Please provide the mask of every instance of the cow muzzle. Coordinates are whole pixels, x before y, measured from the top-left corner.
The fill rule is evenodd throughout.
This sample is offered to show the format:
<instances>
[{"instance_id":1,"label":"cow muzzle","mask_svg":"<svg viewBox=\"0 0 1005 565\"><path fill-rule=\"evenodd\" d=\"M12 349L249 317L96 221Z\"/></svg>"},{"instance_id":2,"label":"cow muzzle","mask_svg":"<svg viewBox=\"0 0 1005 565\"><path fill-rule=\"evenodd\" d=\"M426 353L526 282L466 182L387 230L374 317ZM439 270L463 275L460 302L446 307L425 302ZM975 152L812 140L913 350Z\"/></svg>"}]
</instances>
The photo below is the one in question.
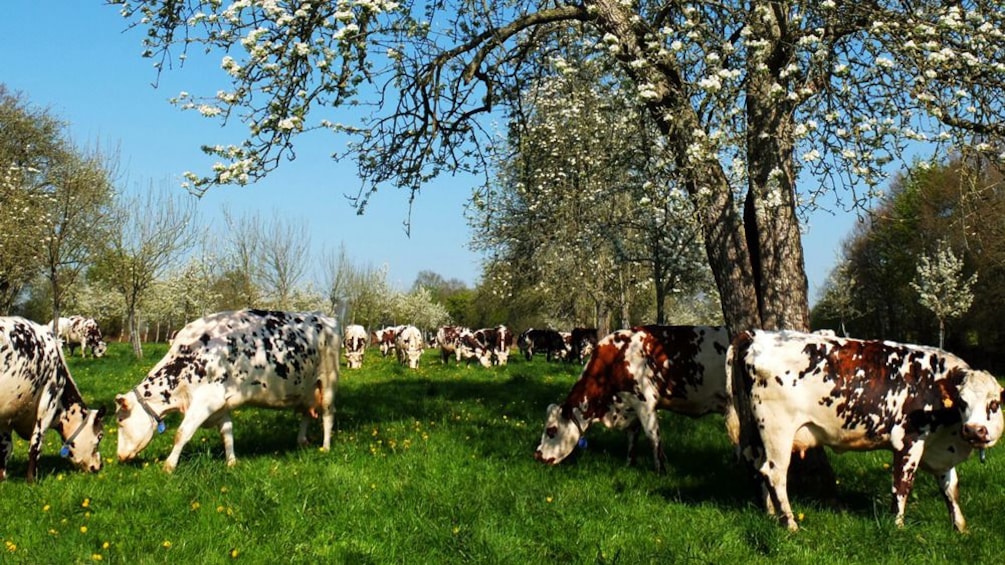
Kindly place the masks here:
<instances>
[{"instance_id":1,"label":"cow muzzle","mask_svg":"<svg viewBox=\"0 0 1005 565\"><path fill-rule=\"evenodd\" d=\"M540 450L536 450L534 454L535 460L548 465L554 465L555 461L555 458L545 458Z\"/></svg>"},{"instance_id":2,"label":"cow muzzle","mask_svg":"<svg viewBox=\"0 0 1005 565\"><path fill-rule=\"evenodd\" d=\"M979 424L967 424L962 427L961 433L961 437L968 442L975 448L983 448L988 446L991 442L989 431L986 426Z\"/></svg>"}]
</instances>

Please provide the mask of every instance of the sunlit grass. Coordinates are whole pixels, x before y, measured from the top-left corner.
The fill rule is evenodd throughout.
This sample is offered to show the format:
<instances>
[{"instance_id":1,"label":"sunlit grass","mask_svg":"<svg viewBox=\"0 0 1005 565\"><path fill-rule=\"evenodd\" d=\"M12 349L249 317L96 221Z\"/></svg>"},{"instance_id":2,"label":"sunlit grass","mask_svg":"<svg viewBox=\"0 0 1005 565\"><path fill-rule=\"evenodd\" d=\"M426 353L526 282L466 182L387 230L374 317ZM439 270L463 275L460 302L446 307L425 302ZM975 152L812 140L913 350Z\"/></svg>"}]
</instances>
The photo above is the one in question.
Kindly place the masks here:
<instances>
[{"instance_id":1,"label":"sunlit grass","mask_svg":"<svg viewBox=\"0 0 1005 565\"><path fill-rule=\"evenodd\" d=\"M898 531L889 514L889 453L831 456L840 483L838 509L799 493L793 502L804 529L793 536L761 512L741 472L736 468L718 415L695 420L670 414L661 417L669 464L667 475L655 475L646 442L634 467L625 465L626 445L623 433L592 428L589 448L556 468L532 460L547 404L561 400L579 374L575 366L512 358L507 368L441 366L434 352L427 352L419 371L408 371L371 350L361 371L343 370L337 401L337 432L330 452L296 448L297 414L244 407L233 415L238 466L227 468L217 432L202 429L185 449L177 471L169 476L161 470L179 420L177 414L134 463L115 462L116 429L111 417L102 451L107 465L98 475L83 475L57 456L60 444L54 431L48 434L37 485L24 483L26 442L17 440L7 482L0 484L0 560L5 563L321 562L328 563L739 563L891 563L988 562L1004 553L1002 511L1005 454L991 450L986 466L970 460L960 467L962 503L972 534L954 534L934 480L922 475L907 509L907 527ZM113 407L115 395L134 387L167 348L151 345L144 360L136 362L125 344L113 344L104 359L71 359L71 370L89 404Z\"/></svg>"}]
</instances>

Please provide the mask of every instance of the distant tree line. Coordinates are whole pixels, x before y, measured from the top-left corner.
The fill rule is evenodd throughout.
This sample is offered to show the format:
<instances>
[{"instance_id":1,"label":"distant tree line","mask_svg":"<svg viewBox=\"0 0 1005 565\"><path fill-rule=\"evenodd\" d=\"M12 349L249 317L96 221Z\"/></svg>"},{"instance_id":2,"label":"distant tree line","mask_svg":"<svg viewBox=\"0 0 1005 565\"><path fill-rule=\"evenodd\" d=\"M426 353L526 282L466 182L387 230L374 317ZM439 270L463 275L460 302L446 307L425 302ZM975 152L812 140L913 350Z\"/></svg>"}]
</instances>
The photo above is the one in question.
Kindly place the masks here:
<instances>
[{"instance_id":1,"label":"distant tree line","mask_svg":"<svg viewBox=\"0 0 1005 565\"><path fill-rule=\"evenodd\" d=\"M831 327L855 337L879 338L934 345L944 341L945 348L957 353L974 365L1005 371L1005 319L998 313L1005 297L1001 281L1005 279L1005 188L1000 171L979 161L956 156L946 159L917 163L893 182L889 192L844 243L840 262L831 274L813 313L813 327Z\"/></svg>"}]
</instances>

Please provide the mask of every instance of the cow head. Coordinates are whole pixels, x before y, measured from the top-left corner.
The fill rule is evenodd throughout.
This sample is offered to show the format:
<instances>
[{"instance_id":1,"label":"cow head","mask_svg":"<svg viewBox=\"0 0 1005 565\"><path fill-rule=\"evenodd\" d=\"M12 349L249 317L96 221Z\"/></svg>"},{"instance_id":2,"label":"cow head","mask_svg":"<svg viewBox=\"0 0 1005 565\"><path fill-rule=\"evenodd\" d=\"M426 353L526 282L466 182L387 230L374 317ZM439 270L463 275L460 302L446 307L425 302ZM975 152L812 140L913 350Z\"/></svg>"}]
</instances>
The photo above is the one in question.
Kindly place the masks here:
<instances>
[{"instance_id":1,"label":"cow head","mask_svg":"<svg viewBox=\"0 0 1005 565\"><path fill-rule=\"evenodd\" d=\"M541 441L534 454L535 459L552 466L559 463L571 454L579 442L590 422L581 422L574 413L564 414L560 406L551 403L547 409L545 426Z\"/></svg>"},{"instance_id":2,"label":"cow head","mask_svg":"<svg viewBox=\"0 0 1005 565\"><path fill-rule=\"evenodd\" d=\"M100 339L93 345L92 349L93 355L98 358L102 357L106 353L107 349L107 343Z\"/></svg>"},{"instance_id":3,"label":"cow head","mask_svg":"<svg viewBox=\"0 0 1005 565\"><path fill-rule=\"evenodd\" d=\"M1005 429L1005 419L1002 412L1002 405L1005 400L1005 390L992 375L984 371L960 370L964 375L958 387L947 385L942 386L943 403L946 408L957 407L960 411L962 420L961 437L977 449L989 448L996 444Z\"/></svg>"},{"instance_id":4,"label":"cow head","mask_svg":"<svg viewBox=\"0 0 1005 565\"><path fill-rule=\"evenodd\" d=\"M116 395L118 430L118 440L117 455L120 462L128 461L136 457L149 443L153 437L156 430L163 431L163 423L149 407L145 402L141 400L136 391L133 390L125 394Z\"/></svg>"},{"instance_id":5,"label":"cow head","mask_svg":"<svg viewBox=\"0 0 1005 565\"><path fill-rule=\"evenodd\" d=\"M102 460L99 448L100 443L103 437L103 417L105 413L105 408L87 410L80 404L75 404L66 409L61 417L61 428L64 435L64 443L61 451L61 455L70 459L79 469L89 472L98 472L102 467Z\"/></svg>"}]
</instances>

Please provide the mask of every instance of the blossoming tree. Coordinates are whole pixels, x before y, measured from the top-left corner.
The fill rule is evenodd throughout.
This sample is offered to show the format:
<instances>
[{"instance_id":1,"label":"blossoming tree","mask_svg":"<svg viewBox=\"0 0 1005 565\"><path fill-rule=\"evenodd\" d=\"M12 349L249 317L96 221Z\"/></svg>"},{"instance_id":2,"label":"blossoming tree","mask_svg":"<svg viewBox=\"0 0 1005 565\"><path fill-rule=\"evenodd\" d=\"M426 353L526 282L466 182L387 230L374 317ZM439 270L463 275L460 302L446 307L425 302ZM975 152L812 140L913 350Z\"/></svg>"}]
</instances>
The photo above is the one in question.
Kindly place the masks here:
<instances>
[{"instance_id":1,"label":"blossoming tree","mask_svg":"<svg viewBox=\"0 0 1005 565\"><path fill-rule=\"evenodd\" d=\"M123 16L146 30L146 52L162 68L194 47L219 55L230 85L205 98L182 92L177 103L218 119L241 119L249 132L239 145L206 147L221 160L209 173L189 175L193 190L256 180L292 154L298 134L324 128L349 136L364 184L357 205L364 208L369 190L388 183L415 192L430 178L443 172L486 168L482 149L490 138L487 120L517 103L522 85L541 70L540 57L571 29L582 44L616 63L617 75L634 88L636 101L652 116L673 156L678 181L694 204L727 322L732 328L808 326L807 288L797 213L797 174L806 166L816 180L804 198L833 187L866 187L842 194L855 204L883 179L882 168L910 142L953 143L995 156L1005 127L1005 40L1005 10L999 0L967 0L951 3L922 0L719 2L590 0L569 2L443 0L439 2L250 0L118 0ZM347 122L338 122L338 108L352 108Z\"/></svg>"}]
</instances>

